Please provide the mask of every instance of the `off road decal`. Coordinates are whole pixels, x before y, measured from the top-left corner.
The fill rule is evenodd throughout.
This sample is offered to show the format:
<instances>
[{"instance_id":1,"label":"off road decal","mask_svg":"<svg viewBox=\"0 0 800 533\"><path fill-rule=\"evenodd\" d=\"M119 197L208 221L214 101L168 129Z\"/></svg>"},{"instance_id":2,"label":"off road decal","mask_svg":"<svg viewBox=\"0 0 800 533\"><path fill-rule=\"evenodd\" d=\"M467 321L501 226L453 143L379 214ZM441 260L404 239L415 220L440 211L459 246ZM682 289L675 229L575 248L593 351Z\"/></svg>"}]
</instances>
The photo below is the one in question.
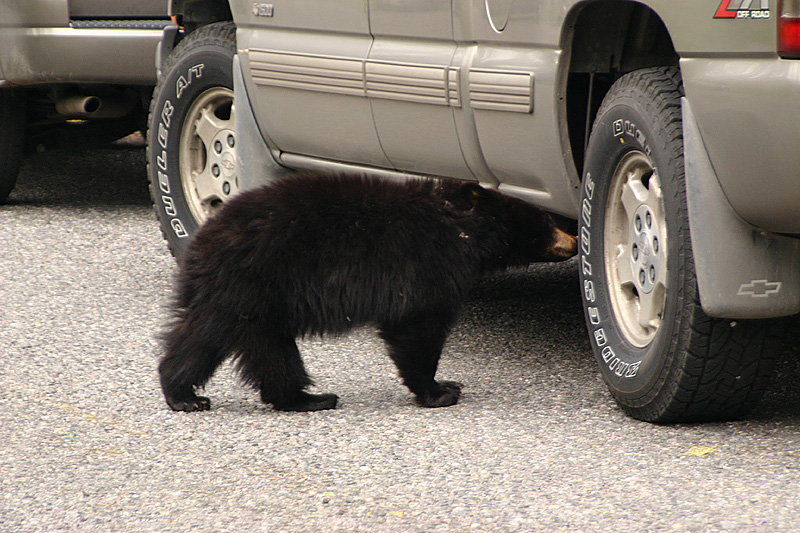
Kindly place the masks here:
<instances>
[{"instance_id":1,"label":"off road decal","mask_svg":"<svg viewBox=\"0 0 800 533\"><path fill-rule=\"evenodd\" d=\"M715 19L769 19L770 15L769 0L722 0L714 16Z\"/></svg>"}]
</instances>

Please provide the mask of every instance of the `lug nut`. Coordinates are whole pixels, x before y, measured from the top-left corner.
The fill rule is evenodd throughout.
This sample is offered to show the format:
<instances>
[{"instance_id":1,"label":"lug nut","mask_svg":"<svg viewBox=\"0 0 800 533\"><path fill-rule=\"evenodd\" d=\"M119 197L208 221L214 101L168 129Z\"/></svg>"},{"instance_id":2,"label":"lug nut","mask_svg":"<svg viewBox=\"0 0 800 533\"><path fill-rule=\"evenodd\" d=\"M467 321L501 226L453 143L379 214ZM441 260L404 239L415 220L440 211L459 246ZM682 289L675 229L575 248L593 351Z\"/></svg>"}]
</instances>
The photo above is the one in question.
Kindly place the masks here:
<instances>
[{"instance_id":1,"label":"lug nut","mask_svg":"<svg viewBox=\"0 0 800 533\"><path fill-rule=\"evenodd\" d=\"M221 172L218 164L214 164L211 169L213 177L219 177Z\"/></svg>"}]
</instances>

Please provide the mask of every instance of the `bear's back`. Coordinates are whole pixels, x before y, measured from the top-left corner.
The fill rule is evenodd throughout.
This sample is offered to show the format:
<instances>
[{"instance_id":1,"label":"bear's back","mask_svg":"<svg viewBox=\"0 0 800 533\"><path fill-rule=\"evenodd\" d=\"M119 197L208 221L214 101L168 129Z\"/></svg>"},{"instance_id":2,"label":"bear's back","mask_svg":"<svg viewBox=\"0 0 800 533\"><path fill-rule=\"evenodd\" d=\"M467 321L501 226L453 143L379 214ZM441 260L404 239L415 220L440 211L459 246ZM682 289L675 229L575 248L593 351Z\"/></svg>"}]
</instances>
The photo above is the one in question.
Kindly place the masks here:
<instances>
[{"instance_id":1,"label":"bear's back","mask_svg":"<svg viewBox=\"0 0 800 533\"><path fill-rule=\"evenodd\" d=\"M441 244L460 234L450 209L435 189L450 183L431 180L412 180L397 182L360 176L300 173L266 186L244 193L230 202L220 215L220 225L229 228L239 228L244 233L260 239L268 239L274 253L283 245L295 250L316 251L316 255L331 255L330 261L343 254L360 257L384 254L405 256L414 250L423 251L426 242L437 241Z\"/></svg>"},{"instance_id":2,"label":"bear's back","mask_svg":"<svg viewBox=\"0 0 800 533\"><path fill-rule=\"evenodd\" d=\"M356 176L304 173L243 193L231 200L219 214L199 230L189 250L194 287L190 292L211 290L211 286L236 280L236 286L253 293L255 300L267 303L275 317L293 317L292 329L300 333L344 331L353 325L378 320L394 320L414 310L449 305L461 300L478 267L470 242L458 224L458 213L445 198L459 185L448 180L414 180L395 182Z\"/></svg>"}]
</instances>

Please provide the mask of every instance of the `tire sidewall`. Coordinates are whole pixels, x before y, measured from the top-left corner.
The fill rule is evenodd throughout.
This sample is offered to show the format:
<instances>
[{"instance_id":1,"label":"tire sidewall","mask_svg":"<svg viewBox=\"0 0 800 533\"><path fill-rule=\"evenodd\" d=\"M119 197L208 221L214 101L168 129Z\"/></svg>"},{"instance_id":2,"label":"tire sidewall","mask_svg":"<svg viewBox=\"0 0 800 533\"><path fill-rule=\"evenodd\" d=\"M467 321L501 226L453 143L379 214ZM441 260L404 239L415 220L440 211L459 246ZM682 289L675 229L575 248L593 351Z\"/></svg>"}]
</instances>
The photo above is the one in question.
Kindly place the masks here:
<instances>
[{"instance_id":1,"label":"tire sidewall","mask_svg":"<svg viewBox=\"0 0 800 533\"><path fill-rule=\"evenodd\" d=\"M187 115L196 99L209 89L217 87L233 88L232 59L235 52L235 44L221 39L195 39L192 34L181 42L167 61L153 97L149 121L150 140L148 144L148 166L151 191L155 209L165 237L172 252L176 257L180 257L200 223L193 215L184 191L180 170L180 146L181 136L185 128L194 126L186 124Z\"/></svg>"},{"instance_id":2,"label":"tire sidewall","mask_svg":"<svg viewBox=\"0 0 800 533\"><path fill-rule=\"evenodd\" d=\"M656 106L639 92L629 89L616 92L602 107L595 123L587 150L582 193L582 206L580 222L581 283L586 321L593 349L604 379L615 398L627 407L645 406L653 402L665 386L676 382L670 377L680 365L681 351L677 348L683 340L682 318L686 291L686 269L685 258L689 250L687 217L683 187L683 163L666 150L670 144L665 125ZM649 157L658 175L663 195L667 234L667 293L662 321L652 340L645 347L638 347L628 341L614 313L605 256L613 252L605 250L604 228L612 175L623 156L638 149Z\"/></svg>"}]
</instances>

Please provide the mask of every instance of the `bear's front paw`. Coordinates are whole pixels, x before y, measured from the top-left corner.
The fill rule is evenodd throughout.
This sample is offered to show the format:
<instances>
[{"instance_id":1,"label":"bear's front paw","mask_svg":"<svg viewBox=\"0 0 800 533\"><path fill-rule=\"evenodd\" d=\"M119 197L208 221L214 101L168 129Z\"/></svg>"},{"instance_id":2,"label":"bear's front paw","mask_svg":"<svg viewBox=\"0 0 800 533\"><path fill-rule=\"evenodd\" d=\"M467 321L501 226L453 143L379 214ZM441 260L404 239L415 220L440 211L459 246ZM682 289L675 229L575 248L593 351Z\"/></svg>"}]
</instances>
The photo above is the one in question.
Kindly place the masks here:
<instances>
[{"instance_id":1,"label":"bear's front paw","mask_svg":"<svg viewBox=\"0 0 800 533\"><path fill-rule=\"evenodd\" d=\"M189 412L210 410L210 399L202 396L195 396L185 400L173 400L167 399L167 402L170 408L174 411Z\"/></svg>"},{"instance_id":2,"label":"bear's front paw","mask_svg":"<svg viewBox=\"0 0 800 533\"><path fill-rule=\"evenodd\" d=\"M418 405L425 407L444 407L453 405L457 403L459 399L463 385L460 383L449 381L436 382L436 387L425 393L416 396L416 401Z\"/></svg>"}]
</instances>

